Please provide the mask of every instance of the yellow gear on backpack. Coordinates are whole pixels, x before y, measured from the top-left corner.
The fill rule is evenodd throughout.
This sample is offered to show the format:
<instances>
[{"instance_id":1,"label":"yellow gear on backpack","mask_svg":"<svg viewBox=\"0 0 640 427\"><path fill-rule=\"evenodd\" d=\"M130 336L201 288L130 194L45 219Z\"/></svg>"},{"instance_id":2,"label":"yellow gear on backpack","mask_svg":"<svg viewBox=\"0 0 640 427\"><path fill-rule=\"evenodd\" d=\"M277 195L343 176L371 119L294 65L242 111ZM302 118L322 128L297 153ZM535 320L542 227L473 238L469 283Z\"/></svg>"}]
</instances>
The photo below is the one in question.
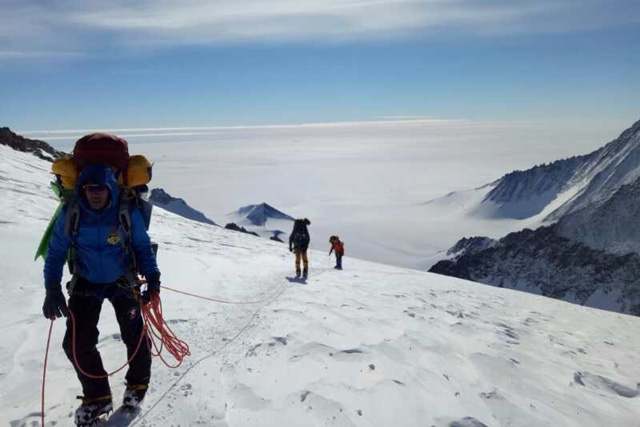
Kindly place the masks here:
<instances>
[{"instance_id":1,"label":"yellow gear on backpack","mask_svg":"<svg viewBox=\"0 0 640 427\"><path fill-rule=\"evenodd\" d=\"M152 175L152 165L144 155L134 155L129 158L127 166L127 187L135 187L147 184L151 181Z\"/></svg>"},{"instance_id":2,"label":"yellow gear on backpack","mask_svg":"<svg viewBox=\"0 0 640 427\"><path fill-rule=\"evenodd\" d=\"M52 165L52 171L59 179L59 181L62 186L64 190L71 190L75 189L78 177L79 172L77 167L75 163L71 157L66 157L55 160Z\"/></svg>"},{"instance_id":3,"label":"yellow gear on backpack","mask_svg":"<svg viewBox=\"0 0 640 427\"><path fill-rule=\"evenodd\" d=\"M128 187L132 188L147 184L151 181L152 175L152 165L146 157L142 155L135 155L130 157L127 164L126 179L127 181L125 186L122 174L118 178L118 185L121 187ZM64 190L74 190L76 186L78 177L80 172L74 160L70 157L65 157L54 161L52 165L52 171L57 177Z\"/></svg>"}]
</instances>

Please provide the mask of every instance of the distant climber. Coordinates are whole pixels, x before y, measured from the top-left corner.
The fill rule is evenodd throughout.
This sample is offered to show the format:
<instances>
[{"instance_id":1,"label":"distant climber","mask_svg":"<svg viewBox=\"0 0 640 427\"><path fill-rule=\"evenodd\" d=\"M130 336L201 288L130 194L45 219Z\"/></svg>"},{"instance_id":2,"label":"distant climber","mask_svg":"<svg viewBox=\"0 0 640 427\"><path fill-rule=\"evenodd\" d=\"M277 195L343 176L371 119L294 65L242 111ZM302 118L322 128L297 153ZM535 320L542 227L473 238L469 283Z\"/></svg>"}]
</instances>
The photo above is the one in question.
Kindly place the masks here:
<instances>
[{"instance_id":1,"label":"distant climber","mask_svg":"<svg viewBox=\"0 0 640 427\"><path fill-rule=\"evenodd\" d=\"M160 292L160 274L141 208L131 200L122 196L125 189L118 186L118 173L112 165L88 164L80 170L72 201L65 204L55 223L48 246L44 269L46 295L43 306L43 314L48 320L67 315L66 332L63 342L64 351L74 367L83 389L82 403L75 412L75 423L79 426L92 426L101 415L109 413L113 408L110 387L97 345L99 333L97 326L104 299L108 299L113 306L130 362L126 378L127 383L122 407L134 409L145 396L150 379L151 357L147 335L142 336L144 330L140 307L149 300L151 294ZM68 309L61 286L64 265L68 257L73 279L66 285L69 294ZM147 288L141 295L137 280L137 271L146 278ZM100 134L100 138L119 138ZM104 152L98 158L105 159Z\"/></svg>"},{"instance_id":2,"label":"distant climber","mask_svg":"<svg viewBox=\"0 0 640 427\"><path fill-rule=\"evenodd\" d=\"M344 255L344 244L340 240L338 236L331 236L329 240L330 244L332 245L330 250L329 255L335 251L336 260L336 264L335 269L342 270L342 258Z\"/></svg>"},{"instance_id":3,"label":"distant climber","mask_svg":"<svg viewBox=\"0 0 640 427\"><path fill-rule=\"evenodd\" d=\"M295 265L296 267L296 278L300 278L301 274L305 280L308 276L308 265L309 267L307 252L310 242L310 235L307 227L312 223L306 218L304 219L295 219L293 230L289 238L289 250L295 253L296 257ZM302 259L304 269L301 273L300 265Z\"/></svg>"}]
</instances>

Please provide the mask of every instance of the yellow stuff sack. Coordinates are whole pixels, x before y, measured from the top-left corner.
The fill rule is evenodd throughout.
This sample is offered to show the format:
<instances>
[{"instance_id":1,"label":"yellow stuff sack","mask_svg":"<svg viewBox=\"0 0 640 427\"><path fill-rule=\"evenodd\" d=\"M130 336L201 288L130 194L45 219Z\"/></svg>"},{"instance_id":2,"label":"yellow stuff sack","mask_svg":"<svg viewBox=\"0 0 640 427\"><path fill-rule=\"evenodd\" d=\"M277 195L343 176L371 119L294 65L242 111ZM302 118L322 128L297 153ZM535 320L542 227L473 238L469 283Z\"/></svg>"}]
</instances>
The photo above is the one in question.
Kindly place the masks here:
<instances>
[{"instance_id":1,"label":"yellow stuff sack","mask_svg":"<svg viewBox=\"0 0 640 427\"><path fill-rule=\"evenodd\" d=\"M152 175L152 165L144 155L134 155L129 158L127 166L127 174L126 178L128 187L135 187L147 184L151 181Z\"/></svg>"},{"instance_id":2,"label":"yellow stuff sack","mask_svg":"<svg viewBox=\"0 0 640 427\"><path fill-rule=\"evenodd\" d=\"M152 173L152 165L144 155L134 155L129 158L127 166L127 187L135 187L147 184L151 181ZM77 166L73 159L69 157L59 159L55 160L52 166L52 171L58 178L64 190L74 190L78 179L79 171ZM118 176L118 186L123 187L123 176Z\"/></svg>"},{"instance_id":3,"label":"yellow stuff sack","mask_svg":"<svg viewBox=\"0 0 640 427\"><path fill-rule=\"evenodd\" d=\"M52 172L58 177L61 184L65 190L72 190L75 188L78 176L78 170L76 165L74 161L69 157L59 159L55 160L52 165Z\"/></svg>"}]
</instances>

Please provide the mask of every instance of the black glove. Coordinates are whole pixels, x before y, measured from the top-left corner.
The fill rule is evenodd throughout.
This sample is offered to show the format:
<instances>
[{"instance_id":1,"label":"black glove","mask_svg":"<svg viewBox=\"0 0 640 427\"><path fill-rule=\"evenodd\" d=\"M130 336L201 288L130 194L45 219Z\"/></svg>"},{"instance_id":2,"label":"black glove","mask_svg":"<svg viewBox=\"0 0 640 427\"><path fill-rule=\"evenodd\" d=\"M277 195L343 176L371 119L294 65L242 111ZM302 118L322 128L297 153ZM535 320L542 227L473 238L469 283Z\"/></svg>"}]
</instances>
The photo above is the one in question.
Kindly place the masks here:
<instances>
[{"instance_id":1,"label":"black glove","mask_svg":"<svg viewBox=\"0 0 640 427\"><path fill-rule=\"evenodd\" d=\"M50 319L54 319L63 316L68 317L68 311L65 298L59 283L57 286L48 286L42 310L45 318Z\"/></svg>"},{"instance_id":2,"label":"black glove","mask_svg":"<svg viewBox=\"0 0 640 427\"><path fill-rule=\"evenodd\" d=\"M150 302L151 294L154 293L159 294L160 290L160 272L156 273L150 274L146 277L147 285L146 290L142 294L142 301L146 304Z\"/></svg>"}]
</instances>

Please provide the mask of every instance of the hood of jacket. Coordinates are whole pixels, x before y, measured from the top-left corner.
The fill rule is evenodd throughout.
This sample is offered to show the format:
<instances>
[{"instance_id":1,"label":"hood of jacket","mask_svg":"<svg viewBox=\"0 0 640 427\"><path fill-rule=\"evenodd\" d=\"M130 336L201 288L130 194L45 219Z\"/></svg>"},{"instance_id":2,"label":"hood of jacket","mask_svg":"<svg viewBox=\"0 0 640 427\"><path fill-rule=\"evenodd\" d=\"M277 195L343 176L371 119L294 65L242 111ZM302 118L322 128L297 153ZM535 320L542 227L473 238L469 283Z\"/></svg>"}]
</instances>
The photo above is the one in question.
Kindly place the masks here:
<instances>
[{"instance_id":1,"label":"hood of jacket","mask_svg":"<svg viewBox=\"0 0 640 427\"><path fill-rule=\"evenodd\" d=\"M87 165L82 170L79 176L75 191L76 197L81 207L86 211L97 214L101 214L116 208L120 193L118 186L116 176L111 166L105 165ZM107 206L100 210L95 210L90 207L84 195L83 186L90 183L93 184L101 184L106 186L109 190L110 196Z\"/></svg>"}]
</instances>

